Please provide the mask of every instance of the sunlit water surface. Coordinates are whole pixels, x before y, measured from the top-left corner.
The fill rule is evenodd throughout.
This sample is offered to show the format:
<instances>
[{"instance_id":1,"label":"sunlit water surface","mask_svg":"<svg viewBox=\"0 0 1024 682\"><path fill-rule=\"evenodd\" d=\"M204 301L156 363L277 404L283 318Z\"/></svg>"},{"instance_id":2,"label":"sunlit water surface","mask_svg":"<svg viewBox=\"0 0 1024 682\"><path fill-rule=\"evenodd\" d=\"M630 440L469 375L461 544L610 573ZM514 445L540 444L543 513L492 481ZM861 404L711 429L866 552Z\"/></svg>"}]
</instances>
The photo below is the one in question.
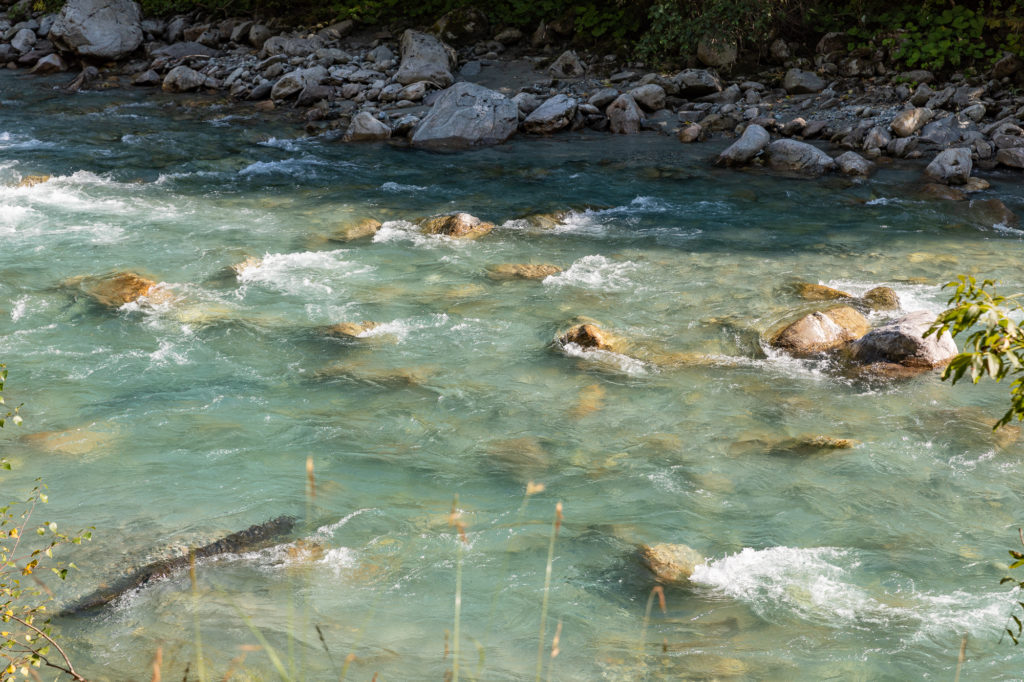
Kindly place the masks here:
<instances>
[{"instance_id":1,"label":"sunlit water surface","mask_svg":"<svg viewBox=\"0 0 1024 682\"><path fill-rule=\"evenodd\" d=\"M91 679L147 679L159 647L166 679L181 679L200 642L211 679L234 668L261 680L278 677L252 629L257 630L295 677L337 679L350 652L348 679L440 679L453 668L456 582L461 567L460 676L491 680L534 679L550 533L556 501L564 504L564 522L554 546L543 675L552 679L952 679L962 636L968 635L964 679L1016 677L1024 656L1001 636L1016 596L999 585L1021 515L1023 444L988 431L1005 404L1006 386L950 387L933 374L897 384L849 379L830 365L766 352L760 334L807 304L785 290L797 278L859 293L879 284L894 287L907 310L942 310L941 284L962 271L1000 278L1010 291L1023 288L1021 232L973 218L965 205L914 198L920 166L885 166L869 181L803 181L709 167L716 145L687 147L659 136L566 135L455 155L294 138L295 127L203 101L198 109L147 91L58 94L49 82L3 72L0 77L0 331L10 400L23 404L24 425L1 434L15 473L5 474L4 499L27 492L40 475L51 490L46 515L68 528L94 526L94 541L71 554L79 568L58 591L59 602L81 595L139 565L286 513L301 519L295 534L269 550L199 562L197 597L183 572L83 616L55 621L78 667ZM687 543L709 558L689 586L666 589L667 612L644 617L654 578L635 560L636 543ZM72 276L139 271L165 284L176 300L103 309L61 283ZM579 314L595 319L645 349L634 356L560 353L551 339ZM407 220L458 209L498 224L491 234L473 243L420 235ZM854 438L856 449L812 456L782 456L756 444L808 434ZM486 265L517 262L554 263L565 271L542 281L491 281ZM374 239L344 244L325 238L364 216L386 222ZM1019 175L991 174L991 195L1024 210ZM323 325L367 320L383 325L358 340L327 339ZM554 228L532 228L518 217L573 208ZM664 361L683 353L719 355L719 364L686 367ZM466 542L448 521L456 495ZM33 173L54 176L29 188L14 185ZM249 257L263 260L238 274L224 269ZM308 493L306 458L314 463L315 497ZM546 486L523 503L528 481ZM548 655L560 622L559 656Z\"/></svg>"}]
</instances>

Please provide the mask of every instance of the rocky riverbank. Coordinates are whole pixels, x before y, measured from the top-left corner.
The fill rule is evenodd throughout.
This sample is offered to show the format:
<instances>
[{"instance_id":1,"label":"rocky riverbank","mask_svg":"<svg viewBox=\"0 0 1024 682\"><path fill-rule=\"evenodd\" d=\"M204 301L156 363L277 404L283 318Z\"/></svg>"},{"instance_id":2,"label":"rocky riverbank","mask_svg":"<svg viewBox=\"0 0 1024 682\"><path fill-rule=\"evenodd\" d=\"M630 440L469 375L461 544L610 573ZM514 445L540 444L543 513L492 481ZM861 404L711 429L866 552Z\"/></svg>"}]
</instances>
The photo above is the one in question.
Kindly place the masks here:
<instances>
[{"instance_id":1,"label":"rocky riverbank","mask_svg":"<svg viewBox=\"0 0 1024 682\"><path fill-rule=\"evenodd\" d=\"M722 166L765 165L775 171L814 175L835 172L863 176L872 173L873 162L887 158L922 158L931 162L927 172L931 196L958 200L988 184L971 176L972 169L1024 168L1024 97L1015 93L1024 62L1008 54L988 73L969 77L959 72L943 83L929 71L897 72L883 51L849 50L845 34L829 33L811 47L775 41L763 69L741 75L735 67L735 51L704 52L691 68L672 73L652 72L639 63L621 63L612 56L580 54L564 48L564 38L542 24L530 37L515 29L489 29L485 16L458 23L442 18L431 33L360 28L350 21L298 31L240 18L213 22L181 16L168 20L145 18L131 0L70 0L58 14L31 15L27 2L15 4L0 21L0 63L42 74L78 69L68 88L153 87L169 92L210 92L265 110L282 109L304 121L308 134L334 134L348 141L395 139L417 146L449 149L501 143L516 135L550 135L585 128L623 135L652 131L676 138L670 143L694 143L714 137L740 137L717 161Z\"/></svg>"}]
</instances>

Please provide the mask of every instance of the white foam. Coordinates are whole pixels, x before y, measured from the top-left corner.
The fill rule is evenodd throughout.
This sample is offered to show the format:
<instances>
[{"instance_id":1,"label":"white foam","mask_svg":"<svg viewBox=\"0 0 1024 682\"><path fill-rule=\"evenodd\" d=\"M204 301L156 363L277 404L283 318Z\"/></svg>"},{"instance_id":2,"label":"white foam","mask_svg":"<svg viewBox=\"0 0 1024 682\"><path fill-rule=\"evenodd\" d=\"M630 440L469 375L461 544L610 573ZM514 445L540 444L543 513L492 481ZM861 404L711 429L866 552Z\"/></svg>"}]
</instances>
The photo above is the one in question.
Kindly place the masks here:
<instances>
[{"instance_id":1,"label":"white foam","mask_svg":"<svg viewBox=\"0 0 1024 682\"><path fill-rule=\"evenodd\" d=\"M438 328L446 325L449 321L448 315L441 313L432 315L427 318L396 320L380 324L372 329L363 332L358 335L359 338L365 338L381 336L395 336L401 341L405 340L411 332L432 328Z\"/></svg>"},{"instance_id":2,"label":"white foam","mask_svg":"<svg viewBox=\"0 0 1024 682\"><path fill-rule=\"evenodd\" d=\"M373 271L372 267L351 262L344 259L347 250L339 249L334 251L302 252L283 254L267 254L257 263L244 268L238 275L238 280L244 284L260 284L288 293L300 294L313 292L323 294L334 294L334 284L337 279Z\"/></svg>"},{"instance_id":3,"label":"white foam","mask_svg":"<svg viewBox=\"0 0 1024 682\"><path fill-rule=\"evenodd\" d=\"M395 182L386 182L380 186L380 189L389 193L408 193L424 191L428 189L428 187L409 184L402 184Z\"/></svg>"},{"instance_id":4,"label":"white foam","mask_svg":"<svg viewBox=\"0 0 1024 682\"><path fill-rule=\"evenodd\" d=\"M47 148L51 148L57 145L52 142L46 142L21 134L6 132L0 132L0 150L23 150Z\"/></svg>"},{"instance_id":5,"label":"white foam","mask_svg":"<svg viewBox=\"0 0 1024 682\"><path fill-rule=\"evenodd\" d=\"M328 165L326 161L307 156L307 157L285 159L278 161L261 161L253 162L238 172L240 176L247 176L277 174L282 174L301 177L312 177L316 175L316 168Z\"/></svg>"},{"instance_id":6,"label":"white foam","mask_svg":"<svg viewBox=\"0 0 1024 682\"><path fill-rule=\"evenodd\" d=\"M654 366L637 359L618 353L601 349L587 349L575 343L567 343L561 346L566 355L588 361L633 376L641 376L650 374L657 371Z\"/></svg>"},{"instance_id":7,"label":"white foam","mask_svg":"<svg viewBox=\"0 0 1024 682\"><path fill-rule=\"evenodd\" d=\"M456 248L466 248L472 240L454 238L443 235L423 234L418 226L405 220L386 221L373 237L373 242L380 243L407 241L418 247L431 247L444 246Z\"/></svg>"},{"instance_id":8,"label":"white foam","mask_svg":"<svg viewBox=\"0 0 1024 682\"><path fill-rule=\"evenodd\" d=\"M257 144L261 146L276 148L288 151L300 151L301 147L301 140L288 138L280 139L276 137L272 137Z\"/></svg>"},{"instance_id":9,"label":"white foam","mask_svg":"<svg viewBox=\"0 0 1024 682\"><path fill-rule=\"evenodd\" d=\"M635 287L628 276L637 269L638 265L630 261L614 262L601 255L590 255L577 260L572 266L563 272L546 277L543 281L544 285L555 286L571 286L608 291L616 291Z\"/></svg>"},{"instance_id":10,"label":"white foam","mask_svg":"<svg viewBox=\"0 0 1024 682\"><path fill-rule=\"evenodd\" d=\"M894 290L900 299L901 311L907 311L926 310L937 315L945 309L946 296L939 285L917 285L904 283L837 279L823 283L827 286L844 291L858 297L875 287L886 286ZM901 314L897 311L885 311L884 316L888 317Z\"/></svg>"}]
</instances>

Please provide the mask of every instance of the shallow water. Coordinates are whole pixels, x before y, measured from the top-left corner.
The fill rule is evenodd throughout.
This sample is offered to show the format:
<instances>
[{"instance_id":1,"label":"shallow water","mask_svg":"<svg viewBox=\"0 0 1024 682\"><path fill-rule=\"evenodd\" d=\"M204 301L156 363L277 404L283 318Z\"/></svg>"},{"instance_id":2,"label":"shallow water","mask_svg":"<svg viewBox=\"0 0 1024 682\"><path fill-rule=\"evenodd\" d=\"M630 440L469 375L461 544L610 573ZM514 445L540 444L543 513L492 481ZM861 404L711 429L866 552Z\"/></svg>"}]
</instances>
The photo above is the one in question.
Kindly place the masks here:
<instances>
[{"instance_id":1,"label":"shallow water","mask_svg":"<svg viewBox=\"0 0 1024 682\"><path fill-rule=\"evenodd\" d=\"M566 516L555 546L546 639L562 627L551 679L950 679L963 635L969 635L964 679L1014 678L1024 657L1000 636L1015 600L999 583L1020 522L1022 443L992 437L985 422L1002 414L1006 386L950 387L932 375L900 383L852 381L822 361L795 360L763 348L760 334L807 305L785 291L794 278L860 292L881 284L895 288L906 310L944 308L941 284L963 271L1001 279L1009 291L1023 288L1021 232L977 220L964 205L915 199L920 166L885 166L870 181L802 181L708 167L714 145L686 147L658 136L564 135L453 156L294 138L294 127L204 101L191 110L174 98L127 90L62 96L46 81L0 72L0 331L9 368L8 399L23 404L24 426L3 431L2 449L15 466L4 491L22 493L41 475L51 490L47 514L66 527L95 526L94 541L72 555L79 568L57 595L67 601L138 565L282 514L297 516L312 553L287 543L254 553L200 562L197 601L184 574L159 582L88 615L55 621L79 668L95 679L143 679L159 646L167 678L178 678L194 658L196 617L211 677L239 664L259 679L277 676L246 620L261 632L297 677L336 680L350 652L349 679L441 679L452 666L455 587L461 565L461 674L495 681L534 678L548 543L557 500ZM709 557L689 588L667 589L667 612L644 617L653 579L634 559L633 545L644 542L686 543ZM162 283L174 298L104 310L62 283L71 277L117 270L143 271ZM577 316L591 317L633 342L632 354L559 352L551 340ZM492 234L470 243L419 234L409 220L457 209L497 223ZM782 456L756 444L808 434L855 438L857 448L814 456ZM486 266L514 262L555 263L565 271L542 281L492 281ZM335 230L366 216L386 222L373 240L328 242ZM1024 210L1018 176L995 173L989 195ZM323 325L367 320L381 325L357 339L325 338ZM552 229L531 227L522 216L572 208ZM466 542L448 520L456 495ZM712 363L678 363L679 353L712 355ZM33 187L15 187L23 175L53 175ZM315 465L315 497L306 489L306 458ZM263 260L237 274L225 269L250 257ZM546 490L524 499L530 480Z\"/></svg>"}]
</instances>

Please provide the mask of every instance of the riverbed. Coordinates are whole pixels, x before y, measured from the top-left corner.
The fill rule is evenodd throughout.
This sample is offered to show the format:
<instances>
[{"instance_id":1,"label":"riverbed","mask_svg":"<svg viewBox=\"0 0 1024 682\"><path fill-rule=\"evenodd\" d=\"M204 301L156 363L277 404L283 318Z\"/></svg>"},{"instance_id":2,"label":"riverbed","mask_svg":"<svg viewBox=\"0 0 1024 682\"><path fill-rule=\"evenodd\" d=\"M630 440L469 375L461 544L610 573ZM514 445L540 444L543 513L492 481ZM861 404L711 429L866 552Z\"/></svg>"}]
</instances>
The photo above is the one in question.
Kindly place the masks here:
<instances>
[{"instance_id":1,"label":"riverbed","mask_svg":"<svg viewBox=\"0 0 1024 682\"><path fill-rule=\"evenodd\" d=\"M459 651L460 676L484 680L534 679L543 604L548 604L542 674L556 680L717 679L951 679L966 634L965 679L1013 678L1024 657L1002 634L1016 599L1000 582L1021 521L1021 440L989 429L1007 406L1007 385L950 386L933 373L901 382L852 376L828 359L794 359L764 346L766 331L813 305L792 295L796 280L824 284L858 295L881 284L897 291L904 311L944 309L943 284L962 272L1000 279L1007 292L1024 288L1022 231L980 219L962 203L928 200L918 193L921 163L885 163L869 180L804 180L710 166L724 142L687 146L660 135L567 134L452 155L296 136L296 125L212 100L117 89L68 95L52 88L62 82L0 72L0 326L9 402L22 403L23 426L3 430L5 499L28 492L37 476L50 487L45 515L65 528L94 527L94 540L66 555L79 566L56 591L62 604L135 567L286 513L300 519L294 535L267 549L200 561L195 591L184 571L83 615L53 621L77 668L92 680L146 678L159 648L165 677L179 679L201 645L210 678L236 668L262 679L277 675L257 630L295 678L337 680L350 653L347 679L442 679ZM666 610L644 615L655 580L635 557L641 543L684 543L707 557L689 585L666 588ZM147 274L169 295L108 310L81 295L68 278L125 270ZM581 315L613 330L643 353L564 352L552 340ZM497 226L474 242L421 234L413 220L463 210ZM855 448L807 455L781 452L770 444L811 434L855 439ZM542 280L495 280L488 265L550 262L563 270ZM996 171L985 195L1024 210L1019 176ZM337 230L367 217L385 224L371 239L331 241ZM355 339L327 336L329 324L377 322ZM545 571L557 502L564 506L545 596ZM460 641L452 640L458 580ZM52 176L39 184L16 186L29 175ZM557 212L553 225L527 218ZM876 326L900 313L874 312Z\"/></svg>"}]
</instances>

